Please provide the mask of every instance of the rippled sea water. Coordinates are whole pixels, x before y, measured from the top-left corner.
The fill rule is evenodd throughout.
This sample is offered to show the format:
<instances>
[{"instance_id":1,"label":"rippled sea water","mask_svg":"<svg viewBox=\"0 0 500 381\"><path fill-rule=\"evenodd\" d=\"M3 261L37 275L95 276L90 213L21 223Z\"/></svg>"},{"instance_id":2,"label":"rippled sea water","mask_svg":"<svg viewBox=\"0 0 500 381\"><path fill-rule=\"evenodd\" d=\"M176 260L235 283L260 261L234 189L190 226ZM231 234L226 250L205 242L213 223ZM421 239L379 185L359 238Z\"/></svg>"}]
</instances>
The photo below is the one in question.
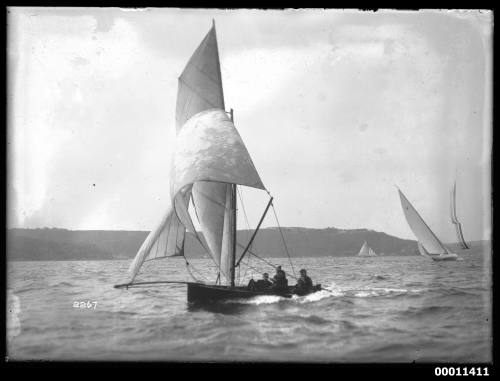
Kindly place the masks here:
<instances>
[{"instance_id":1,"label":"rippled sea water","mask_svg":"<svg viewBox=\"0 0 500 381\"><path fill-rule=\"evenodd\" d=\"M9 359L78 360L160 360L358 362L491 362L491 253L475 248L458 253L463 260L452 262L434 262L423 257L379 257L375 258L333 257L294 259L294 270L305 267L315 283L320 282L331 290L291 299L269 296L259 297L245 301L233 301L212 309L191 308L186 301L186 285L178 284L120 290L112 288L114 284L122 282L130 261L9 262L8 267L8 355ZM172 258L148 263L146 270L150 279L190 280L182 258ZM200 273L208 274L213 268L208 258L190 261ZM282 265L286 271L292 273L287 259L268 259ZM90 302L90 308L75 307L75 302ZM246 282L252 274L248 272L239 276Z\"/></svg>"}]
</instances>

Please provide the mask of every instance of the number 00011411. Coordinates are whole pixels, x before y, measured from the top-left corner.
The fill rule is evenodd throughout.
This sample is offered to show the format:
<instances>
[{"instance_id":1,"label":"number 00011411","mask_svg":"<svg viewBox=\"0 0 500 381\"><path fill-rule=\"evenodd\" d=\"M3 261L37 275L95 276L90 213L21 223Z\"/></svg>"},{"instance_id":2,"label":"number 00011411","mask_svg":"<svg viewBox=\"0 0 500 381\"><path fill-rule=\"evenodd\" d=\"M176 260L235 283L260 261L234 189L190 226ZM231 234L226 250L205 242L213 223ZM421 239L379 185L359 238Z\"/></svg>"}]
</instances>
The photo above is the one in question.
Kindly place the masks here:
<instances>
[{"instance_id":1,"label":"number 00011411","mask_svg":"<svg viewBox=\"0 0 500 381\"><path fill-rule=\"evenodd\" d=\"M471 368L465 367L435 367L435 375L438 376L489 376L488 367L469 367Z\"/></svg>"}]
</instances>

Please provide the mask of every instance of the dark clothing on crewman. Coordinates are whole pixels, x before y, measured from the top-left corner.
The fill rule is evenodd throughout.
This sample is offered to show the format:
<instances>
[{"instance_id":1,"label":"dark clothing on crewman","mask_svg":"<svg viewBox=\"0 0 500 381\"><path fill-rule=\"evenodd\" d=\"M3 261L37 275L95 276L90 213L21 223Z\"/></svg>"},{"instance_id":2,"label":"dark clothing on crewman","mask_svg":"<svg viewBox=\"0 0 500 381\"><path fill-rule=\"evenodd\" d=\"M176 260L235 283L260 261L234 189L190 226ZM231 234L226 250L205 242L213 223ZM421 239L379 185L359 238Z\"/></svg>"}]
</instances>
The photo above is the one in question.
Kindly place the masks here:
<instances>
[{"instance_id":1,"label":"dark clothing on crewman","mask_svg":"<svg viewBox=\"0 0 500 381\"><path fill-rule=\"evenodd\" d=\"M250 279L249 284L248 282L247 288L248 290L253 291L256 289L256 281L254 279Z\"/></svg>"},{"instance_id":2,"label":"dark clothing on crewman","mask_svg":"<svg viewBox=\"0 0 500 381\"><path fill-rule=\"evenodd\" d=\"M310 292L313 288L313 284L311 279L309 276L305 275L300 277L297 282L296 289L301 292Z\"/></svg>"},{"instance_id":3,"label":"dark clothing on crewman","mask_svg":"<svg viewBox=\"0 0 500 381\"><path fill-rule=\"evenodd\" d=\"M287 280L285 272L282 270L278 270L277 274L273 277L274 281L274 288L280 290L287 289L288 285L288 280Z\"/></svg>"},{"instance_id":4,"label":"dark clothing on crewman","mask_svg":"<svg viewBox=\"0 0 500 381\"><path fill-rule=\"evenodd\" d=\"M255 281L252 279L251 279L248 284L247 288L252 291L260 290L264 290L269 288L272 286L272 282L267 279L260 279L256 281Z\"/></svg>"},{"instance_id":5,"label":"dark clothing on crewman","mask_svg":"<svg viewBox=\"0 0 500 381\"><path fill-rule=\"evenodd\" d=\"M259 290L267 289L271 287L272 286L272 282L268 280L264 279L261 279L256 282L255 283L255 288Z\"/></svg>"}]
</instances>

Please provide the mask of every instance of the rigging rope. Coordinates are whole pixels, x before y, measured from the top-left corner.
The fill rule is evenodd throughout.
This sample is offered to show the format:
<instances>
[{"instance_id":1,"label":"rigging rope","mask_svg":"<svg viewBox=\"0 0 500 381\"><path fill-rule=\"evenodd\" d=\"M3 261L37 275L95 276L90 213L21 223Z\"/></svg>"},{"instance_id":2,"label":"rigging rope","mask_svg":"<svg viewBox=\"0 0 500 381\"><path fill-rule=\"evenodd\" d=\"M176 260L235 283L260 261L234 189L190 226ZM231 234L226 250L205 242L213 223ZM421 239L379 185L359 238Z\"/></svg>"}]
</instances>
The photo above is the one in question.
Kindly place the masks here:
<instances>
[{"instance_id":1,"label":"rigging rope","mask_svg":"<svg viewBox=\"0 0 500 381\"><path fill-rule=\"evenodd\" d=\"M249 255L246 263L247 269L246 267L244 274L243 273L243 278L244 280L248 271L249 265L250 267L250 262L251 258ZM240 265L239 270L241 267Z\"/></svg>"},{"instance_id":2,"label":"rigging rope","mask_svg":"<svg viewBox=\"0 0 500 381\"><path fill-rule=\"evenodd\" d=\"M273 204L271 204L275 217L278 227L284 246L289 259L290 264L294 275L295 279L297 279L296 275L291 258L291 257L288 250L285 239L280 225L279 222L276 211Z\"/></svg>"},{"instance_id":3,"label":"rigging rope","mask_svg":"<svg viewBox=\"0 0 500 381\"><path fill-rule=\"evenodd\" d=\"M262 261L275 269L275 268L279 266L272 263L261 257L255 253L249 250L248 249L248 253L253 256L261 260ZM298 280L294 272L294 276L293 276L290 274L288 274L296 280ZM238 246L243 247L241 244L238 244ZM250 265L249 267L251 267Z\"/></svg>"},{"instance_id":4,"label":"rigging rope","mask_svg":"<svg viewBox=\"0 0 500 381\"><path fill-rule=\"evenodd\" d=\"M256 271L260 274L262 273L261 269L259 269L255 267L248 264L247 265L248 267Z\"/></svg>"},{"instance_id":5,"label":"rigging rope","mask_svg":"<svg viewBox=\"0 0 500 381\"><path fill-rule=\"evenodd\" d=\"M250 225L248 221L248 216L247 218L246 210L244 206L242 194L240 189L238 187L237 189L240 200L240 203L242 207L244 215L245 220L248 230L251 230ZM248 234L247 235L248 237Z\"/></svg>"},{"instance_id":6,"label":"rigging rope","mask_svg":"<svg viewBox=\"0 0 500 381\"><path fill-rule=\"evenodd\" d=\"M250 239L249 236L251 228L248 219L246 211L243 200L242 192L240 188L237 188L237 190L243 212L246 225L247 229L247 239ZM241 279L240 275L241 271L241 266L238 266L238 283L240 283ZM248 266L243 275L244 279L248 270ZM247 265L249 264L250 258L247 261ZM250 245L249 249L253 246L251 245Z\"/></svg>"},{"instance_id":7,"label":"rigging rope","mask_svg":"<svg viewBox=\"0 0 500 381\"><path fill-rule=\"evenodd\" d=\"M204 281L201 282L205 283L209 281L203 276L203 274L198 271L194 266L189 263L186 257L183 257L185 260L187 270L193 279L197 282L199 282L199 280L195 277L193 273L190 269L190 267L204 278Z\"/></svg>"}]
</instances>

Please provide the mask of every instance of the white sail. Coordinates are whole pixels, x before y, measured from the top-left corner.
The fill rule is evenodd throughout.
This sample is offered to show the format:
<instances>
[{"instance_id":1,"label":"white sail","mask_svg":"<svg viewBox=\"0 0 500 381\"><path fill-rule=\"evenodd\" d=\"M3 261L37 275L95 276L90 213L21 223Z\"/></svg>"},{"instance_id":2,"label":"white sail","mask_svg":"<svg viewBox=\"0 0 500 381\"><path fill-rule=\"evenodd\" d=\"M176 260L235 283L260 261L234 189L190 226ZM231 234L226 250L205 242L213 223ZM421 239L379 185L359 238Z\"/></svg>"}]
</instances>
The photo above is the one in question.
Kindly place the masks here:
<instances>
[{"instance_id":1,"label":"white sail","mask_svg":"<svg viewBox=\"0 0 500 381\"><path fill-rule=\"evenodd\" d=\"M368 246L368 245L366 241L365 240L358 254L358 256L363 257L373 257L378 255Z\"/></svg>"},{"instance_id":2,"label":"white sail","mask_svg":"<svg viewBox=\"0 0 500 381\"><path fill-rule=\"evenodd\" d=\"M188 120L177 135L174 157L173 190L174 194L188 185L200 182L216 182L226 184L237 184L264 190L265 189L245 146L233 123L225 111L216 109L201 112ZM194 205L198 211L199 206L195 199ZM225 201L219 205L225 209Z\"/></svg>"},{"instance_id":3,"label":"white sail","mask_svg":"<svg viewBox=\"0 0 500 381\"><path fill-rule=\"evenodd\" d=\"M176 109L176 126L178 132L188 119L201 111L213 108L224 109L224 101L218 49L215 26L213 26L192 55L178 80L178 89Z\"/></svg>"},{"instance_id":4,"label":"white sail","mask_svg":"<svg viewBox=\"0 0 500 381\"><path fill-rule=\"evenodd\" d=\"M233 243L234 239L233 232L235 222L234 219L235 214L233 213L232 204L232 199L230 190L228 190L227 194L223 228L222 239L220 263L220 270L221 274L225 277L227 283L230 283L230 281L234 268Z\"/></svg>"},{"instance_id":5,"label":"white sail","mask_svg":"<svg viewBox=\"0 0 500 381\"><path fill-rule=\"evenodd\" d=\"M419 240L417 243L417 244L419 252L422 256L426 257L430 257L429 253L427 252Z\"/></svg>"},{"instance_id":6,"label":"white sail","mask_svg":"<svg viewBox=\"0 0 500 381\"><path fill-rule=\"evenodd\" d=\"M461 224L458 219L456 213L456 182L455 182L451 192L451 198L450 196L451 203L450 207L451 217L451 221L455 226L458 241L463 249L469 249L469 247L465 241L462 230L461 225Z\"/></svg>"},{"instance_id":7,"label":"white sail","mask_svg":"<svg viewBox=\"0 0 500 381\"><path fill-rule=\"evenodd\" d=\"M260 189L265 189L246 148L233 123L225 111L216 109L201 112L189 119L178 133L173 168L173 187L174 199L181 190L193 188L194 197L194 185L205 184L220 184L229 188L229 184L243 185ZM218 194L207 194L200 192L201 196L194 200L194 208L200 220L200 199L207 202L201 212L205 218L202 230L210 250L209 252L220 267L220 271L228 284L230 280L230 270L233 264L232 249L233 245L232 240L234 222L232 217L233 212L230 206L230 189L224 191L226 198L223 202L217 198ZM186 227L193 226L183 202L175 203L177 214ZM218 210L222 211L222 220ZM219 252L213 252L215 246ZM205 192L207 188L201 190ZM213 214L208 213L213 210Z\"/></svg>"},{"instance_id":8,"label":"white sail","mask_svg":"<svg viewBox=\"0 0 500 381\"><path fill-rule=\"evenodd\" d=\"M139 250L129 270L132 281L143 263L150 258L157 258L157 250L164 256L181 255L186 229L193 232L219 267L221 273L228 284L233 263L232 244L235 223L231 206L228 202L231 198L231 184L236 184L265 189L249 155L233 123L224 110L224 103L218 50L214 25L195 51L179 78L176 111L176 149L172 159L170 175L170 186L171 204L161 222L149 235ZM204 241L198 236L188 210L191 199L204 237ZM175 240L171 238L175 230Z\"/></svg>"},{"instance_id":9,"label":"white sail","mask_svg":"<svg viewBox=\"0 0 500 381\"><path fill-rule=\"evenodd\" d=\"M191 57L179 78L176 111L176 127L178 132L191 117L202 111L215 108L225 110L219 58L215 27L213 26L199 45ZM201 230L208 246L208 251L216 264L220 266L220 256L222 245L222 238L225 216L225 203L230 186L226 184L214 182L200 182L192 185L192 199Z\"/></svg>"},{"instance_id":10,"label":"white sail","mask_svg":"<svg viewBox=\"0 0 500 381\"><path fill-rule=\"evenodd\" d=\"M448 250L435 235L415 209L401 191L398 189L404 214L409 225L412 231L418 240L424 247L429 254L437 254L448 253Z\"/></svg>"},{"instance_id":11,"label":"white sail","mask_svg":"<svg viewBox=\"0 0 500 381\"><path fill-rule=\"evenodd\" d=\"M180 221L171 206L169 206L164 216L159 224L149 234L139 249L128 270L129 278L129 282L133 282L136 276L144 262L150 260L174 256L181 256L184 252L184 242L185 228Z\"/></svg>"},{"instance_id":12,"label":"white sail","mask_svg":"<svg viewBox=\"0 0 500 381\"><path fill-rule=\"evenodd\" d=\"M368 256L369 252L368 250L368 246L366 241L365 240L358 254L358 256Z\"/></svg>"}]
</instances>

